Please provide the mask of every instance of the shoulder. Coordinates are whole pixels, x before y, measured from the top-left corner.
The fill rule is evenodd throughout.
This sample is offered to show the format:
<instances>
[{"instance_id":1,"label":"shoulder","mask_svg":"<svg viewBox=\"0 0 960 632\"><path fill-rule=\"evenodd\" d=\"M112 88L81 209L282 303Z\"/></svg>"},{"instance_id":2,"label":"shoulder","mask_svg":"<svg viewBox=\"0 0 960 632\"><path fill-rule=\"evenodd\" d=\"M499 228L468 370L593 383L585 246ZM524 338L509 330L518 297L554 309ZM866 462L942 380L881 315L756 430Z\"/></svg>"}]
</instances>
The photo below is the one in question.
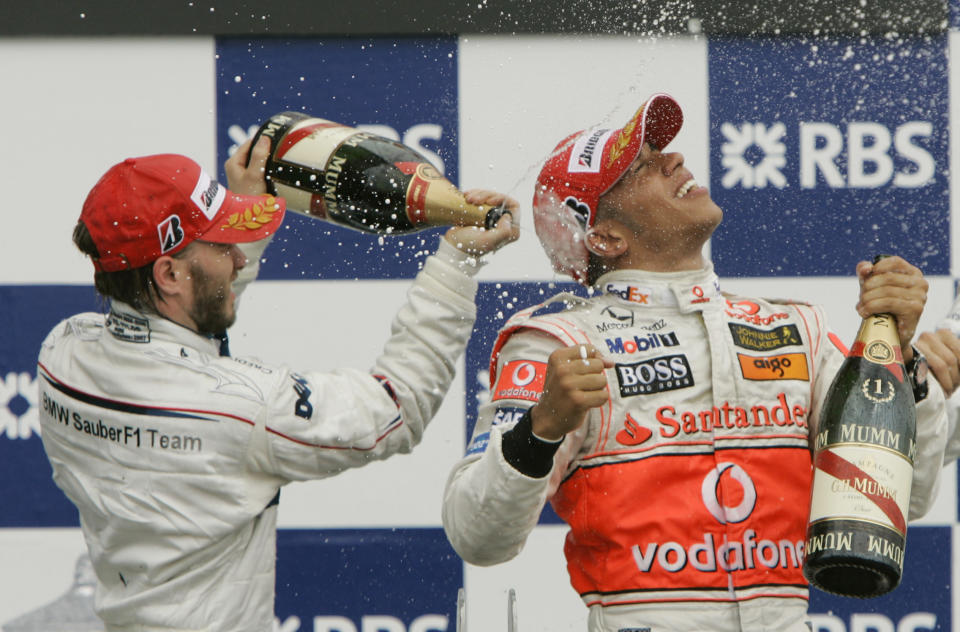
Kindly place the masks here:
<instances>
[{"instance_id":1,"label":"shoulder","mask_svg":"<svg viewBox=\"0 0 960 632\"><path fill-rule=\"evenodd\" d=\"M88 312L75 315L61 321L50 330L42 343L41 351L48 350L69 339L84 340L94 340L99 338L104 331L105 315L92 312Z\"/></svg>"}]
</instances>

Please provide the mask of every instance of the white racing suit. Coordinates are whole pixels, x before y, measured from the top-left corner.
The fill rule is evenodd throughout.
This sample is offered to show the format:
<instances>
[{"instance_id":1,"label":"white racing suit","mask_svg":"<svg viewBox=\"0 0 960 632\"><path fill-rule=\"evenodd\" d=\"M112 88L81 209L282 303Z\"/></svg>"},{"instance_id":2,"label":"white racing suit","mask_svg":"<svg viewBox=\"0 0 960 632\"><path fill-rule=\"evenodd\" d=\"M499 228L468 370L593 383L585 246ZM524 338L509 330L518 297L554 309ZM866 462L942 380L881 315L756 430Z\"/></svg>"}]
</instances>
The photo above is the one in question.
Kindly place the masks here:
<instances>
[{"instance_id":1,"label":"white racing suit","mask_svg":"<svg viewBox=\"0 0 960 632\"><path fill-rule=\"evenodd\" d=\"M588 300L565 294L514 315L500 334L491 361L491 401L480 407L477 425L466 455L449 477L444 500L444 527L456 551L469 563L489 566L517 556L548 499L570 529L564 546L571 583L589 609L590 632L805 631L808 589L801 570L812 479L811 446L823 398L844 357L827 329L819 306L722 295L711 267L700 271L659 274L621 270L603 276L596 285L603 293ZM557 446L533 436L527 412L542 393L548 356L559 347L590 343L617 364L606 371L610 400L589 413L584 424ZM909 516L922 516L934 499L942 459L946 421L942 390L931 380L930 395L917 406L918 446Z\"/></svg>"},{"instance_id":2,"label":"white racing suit","mask_svg":"<svg viewBox=\"0 0 960 632\"><path fill-rule=\"evenodd\" d=\"M447 391L475 320L475 262L442 240L437 254L427 259L393 321L391 335L371 370L301 371L253 359L219 356L219 342L154 315L146 315L115 301L110 315L83 313L58 324L44 341L39 358L40 419L43 443L53 468L54 480L78 508L83 531L98 580L96 607L109 632L271 632L274 618L277 500L280 487L291 481L321 478L414 448ZM256 272L243 269L247 281Z\"/></svg>"}]
</instances>

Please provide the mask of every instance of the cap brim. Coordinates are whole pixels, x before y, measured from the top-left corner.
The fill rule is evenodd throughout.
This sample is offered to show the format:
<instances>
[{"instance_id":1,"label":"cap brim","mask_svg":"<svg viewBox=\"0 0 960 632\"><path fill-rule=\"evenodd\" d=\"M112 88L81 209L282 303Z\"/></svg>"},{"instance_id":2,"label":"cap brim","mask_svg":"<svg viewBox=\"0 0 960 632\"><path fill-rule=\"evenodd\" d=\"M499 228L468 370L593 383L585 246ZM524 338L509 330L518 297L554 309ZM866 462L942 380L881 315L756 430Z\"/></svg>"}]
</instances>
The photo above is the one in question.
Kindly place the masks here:
<instances>
[{"instance_id":1,"label":"cap brim","mask_svg":"<svg viewBox=\"0 0 960 632\"><path fill-rule=\"evenodd\" d=\"M609 144L604 160L609 166L605 172L608 177L603 193L609 191L620 179L640 153L646 142L662 152L682 128L683 115L679 104L667 94L655 94L645 101L626 125L619 132Z\"/></svg>"},{"instance_id":2,"label":"cap brim","mask_svg":"<svg viewBox=\"0 0 960 632\"><path fill-rule=\"evenodd\" d=\"M242 243L256 241L263 239L277 232L284 219L287 204L283 198L270 195L258 196L244 196L227 191L225 200L210 227L198 238L204 241L219 243Z\"/></svg>"}]
</instances>

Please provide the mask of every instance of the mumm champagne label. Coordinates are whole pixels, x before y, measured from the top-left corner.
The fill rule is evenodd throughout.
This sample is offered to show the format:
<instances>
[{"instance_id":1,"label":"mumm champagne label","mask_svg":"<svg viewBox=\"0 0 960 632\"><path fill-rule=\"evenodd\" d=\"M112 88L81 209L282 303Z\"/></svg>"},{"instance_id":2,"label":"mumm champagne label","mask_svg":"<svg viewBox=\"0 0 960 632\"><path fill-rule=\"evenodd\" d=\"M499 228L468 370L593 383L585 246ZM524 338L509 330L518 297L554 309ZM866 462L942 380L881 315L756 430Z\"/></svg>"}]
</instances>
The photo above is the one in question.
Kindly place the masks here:
<instances>
[{"instance_id":1,"label":"mumm champagne label","mask_svg":"<svg viewBox=\"0 0 960 632\"><path fill-rule=\"evenodd\" d=\"M419 154L405 145L361 130L296 112L285 112L271 117L257 133L272 138L272 151L267 163L267 175L272 192L286 199L287 209L363 231L382 234L411 232L436 225L465 225L493 227L501 211L467 203L462 193Z\"/></svg>"},{"instance_id":2,"label":"mumm champagne label","mask_svg":"<svg viewBox=\"0 0 960 632\"><path fill-rule=\"evenodd\" d=\"M913 468L913 459L916 454L914 404L911 389L904 382L905 377L896 321L892 316L882 314L865 319L849 355L831 387L815 439L815 468L806 554L811 557L826 551L858 555L862 553L902 569Z\"/></svg>"}]
</instances>

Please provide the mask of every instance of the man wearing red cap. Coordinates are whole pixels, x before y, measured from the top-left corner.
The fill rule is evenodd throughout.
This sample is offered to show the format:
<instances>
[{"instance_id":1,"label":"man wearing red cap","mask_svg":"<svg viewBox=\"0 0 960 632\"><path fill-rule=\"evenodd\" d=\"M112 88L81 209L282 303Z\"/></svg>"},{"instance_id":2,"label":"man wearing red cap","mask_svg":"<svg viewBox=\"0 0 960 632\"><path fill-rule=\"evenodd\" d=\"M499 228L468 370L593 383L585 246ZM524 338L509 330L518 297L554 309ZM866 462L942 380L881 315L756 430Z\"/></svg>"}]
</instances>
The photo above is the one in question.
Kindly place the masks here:
<instances>
[{"instance_id":1,"label":"man wearing red cap","mask_svg":"<svg viewBox=\"0 0 960 632\"><path fill-rule=\"evenodd\" d=\"M390 338L372 370L294 371L283 365L229 357L224 331L234 322L236 295L255 277L261 252L283 222L285 201L267 194L263 173L270 143L265 137L252 149L245 144L225 165L232 192L214 181L192 160L175 154L131 158L111 168L90 191L74 233L75 244L94 261L96 289L111 301L109 314L79 314L57 325L44 342L39 357L42 438L57 484L76 505L97 578L96 608L109 632L241 631L269 632L274 624L275 527L280 487L291 481L326 477L413 448L441 403L473 325L478 256L493 251L518 237L507 213L495 229L451 228L435 255L428 258L396 316ZM466 196L477 204L516 203L493 192L476 191Z\"/></svg>"},{"instance_id":2,"label":"man wearing red cap","mask_svg":"<svg viewBox=\"0 0 960 632\"><path fill-rule=\"evenodd\" d=\"M683 123L679 105L662 93L648 100L622 130L590 129L566 137L547 160L535 185L534 212L537 233L556 270L596 289L591 299L564 293L513 316L500 333L491 358L491 401L482 406L468 453L450 476L444 498L444 527L454 547L466 561L482 566L516 557L548 500L570 528L565 547L570 582L588 607L591 632L804 631L809 589L801 571L812 481L811 446L825 392L844 357L818 306L724 294L702 251L723 213L685 166L682 154L665 151ZM907 368L919 375L919 358L909 346L926 297L927 284L918 270L897 256L857 267L861 288L859 315L887 312L897 315ZM916 382L918 423L918 453L909 516L921 516L932 502L942 458L945 417L942 390Z\"/></svg>"}]
</instances>

